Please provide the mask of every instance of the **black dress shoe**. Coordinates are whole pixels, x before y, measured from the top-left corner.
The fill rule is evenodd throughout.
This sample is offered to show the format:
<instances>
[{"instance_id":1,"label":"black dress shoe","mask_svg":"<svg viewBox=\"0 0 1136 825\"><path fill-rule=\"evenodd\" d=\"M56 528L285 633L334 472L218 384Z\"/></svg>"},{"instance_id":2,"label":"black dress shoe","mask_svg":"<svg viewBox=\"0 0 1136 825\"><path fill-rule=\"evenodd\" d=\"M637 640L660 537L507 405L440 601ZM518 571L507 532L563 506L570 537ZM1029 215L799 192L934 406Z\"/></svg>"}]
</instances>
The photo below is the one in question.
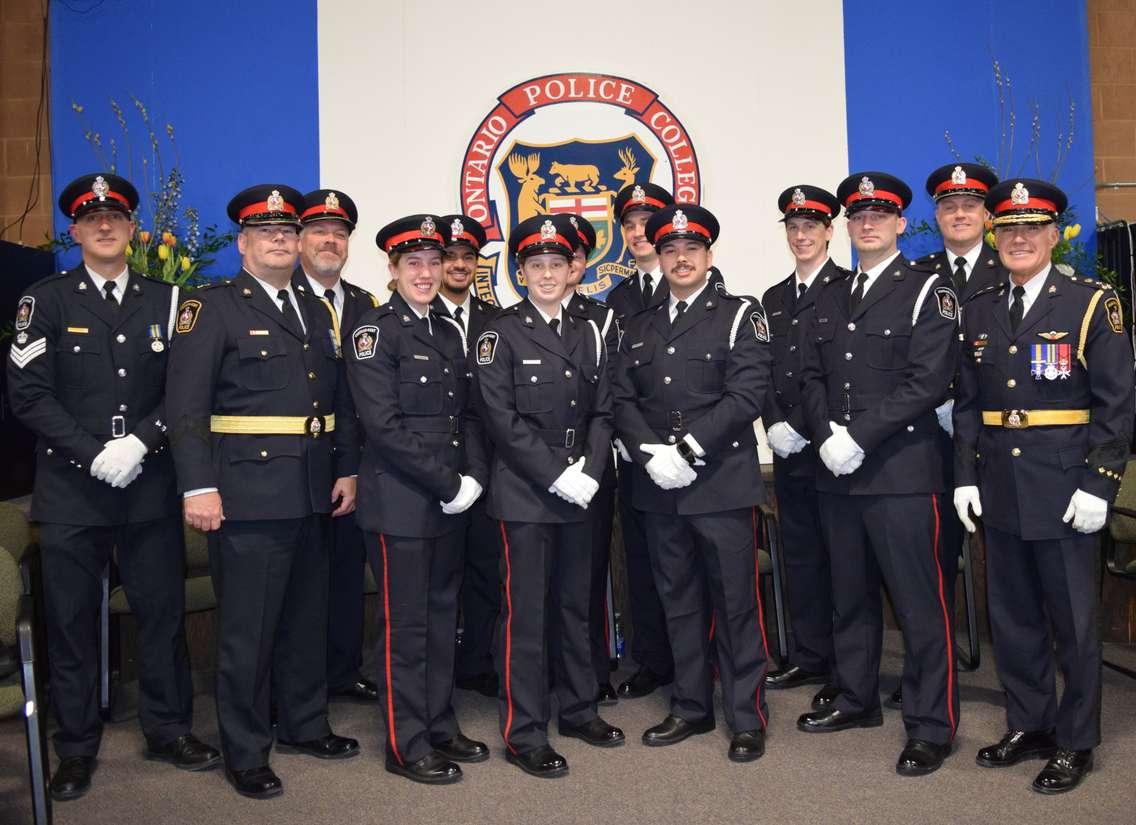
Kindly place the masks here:
<instances>
[{"instance_id":1,"label":"black dress shoe","mask_svg":"<svg viewBox=\"0 0 1136 825\"><path fill-rule=\"evenodd\" d=\"M738 733L732 737L727 754L730 760L736 762L750 762L759 758L765 753L765 732L761 730L751 730Z\"/></svg>"},{"instance_id":2,"label":"black dress shoe","mask_svg":"<svg viewBox=\"0 0 1136 825\"><path fill-rule=\"evenodd\" d=\"M889 708L898 710L902 710L902 687L897 687L893 693L886 699L885 699L883 704Z\"/></svg>"},{"instance_id":3,"label":"black dress shoe","mask_svg":"<svg viewBox=\"0 0 1136 825\"><path fill-rule=\"evenodd\" d=\"M569 725L561 721L558 726L560 735L579 739L591 745L599 747L614 747L624 744L625 738L622 730L609 724L598 716L580 725Z\"/></svg>"},{"instance_id":4,"label":"black dress shoe","mask_svg":"<svg viewBox=\"0 0 1136 825\"><path fill-rule=\"evenodd\" d=\"M218 750L202 742L191 734L185 734L162 746L155 746L148 741L145 756L148 759L168 762L183 770L196 771L213 768L221 762L221 756Z\"/></svg>"},{"instance_id":5,"label":"black dress shoe","mask_svg":"<svg viewBox=\"0 0 1136 825\"><path fill-rule=\"evenodd\" d=\"M879 710L856 713L845 712L834 708L829 708L824 710L804 714L797 720L797 728L803 732L814 733L832 732L856 728L880 727L883 723L882 715Z\"/></svg>"},{"instance_id":6,"label":"black dress shoe","mask_svg":"<svg viewBox=\"0 0 1136 825\"><path fill-rule=\"evenodd\" d=\"M445 758L454 762L476 763L487 760L490 754L488 746L482 742L470 739L459 731L452 739L432 745L436 752Z\"/></svg>"},{"instance_id":7,"label":"black dress shoe","mask_svg":"<svg viewBox=\"0 0 1136 825\"><path fill-rule=\"evenodd\" d=\"M1008 731L997 744L982 748L976 755L976 762L979 766L996 768L1015 765L1024 760L1041 758L1048 759L1056 753L1057 747L1054 731L1050 730L1034 732L1016 731Z\"/></svg>"},{"instance_id":8,"label":"black dress shoe","mask_svg":"<svg viewBox=\"0 0 1136 825\"><path fill-rule=\"evenodd\" d=\"M1071 791L1079 785L1087 773L1091 772L1093 765L1093 750L1072 750L1061 748L1053 755L1032 783L1033 790L1043 794L1051 795Z\"/></svg>"},{"instance_id":9,"label":"black dress shoe","mask_svg":"<svg viewBox=\"0 0 1136 825\"><path fill-rule=\"evenodd\" d=\"M795 665L767 673L764 679L766 689L787 689L812 684L825 684L828 678L825 674L808 671Z\"/></svg>"},{"instance_id":10,"label":"black dress shoe","mask_svg":"<svg viewBox=\"0 0 1136 825\"><path fill-rule=\"evenodd\" d=\"M673 682L673 675L666 677L657 676L648 667L640 667L633 675L619 685L618 694L620 698L638 698L649 695L659 687Z\"/></svg>"},{"instance_id":11,"label":"black dress shoe","mask_svg":"<svg viewBox=\"0 0 1136 825\"><path fill-rule=\"evenodd\" d=\"M897 761L896 772L902 776L920 776L929 774L937 770L951 751L950 743L938 744L914 738L908 740Z\"/></svg>"},{"instance_id":12,"label":"black dress shoe","mask_svg":"<svg viewBox=\"0 0 1136 825\"><path fill-rule=\"evenodd\" d=\"M76 799L84 795L90 788L91 776L95 768L95 757L77 756L63 759L60 763L50 781L50 791L52 798L58 801L63 801Z\"/></svg>"},{"instance_id":13,"label":"black dress shoe","mask_svg":"<svg viewBox=\"0 0 1136 825\"><path fill-rule=\"evenodd\" d=\"M829 683L816 693L812 700L811 704L814 710L824 710L831 707L840 694L840 689L836 684Z\"/></svg>"},{"instance_id":14,"label":"black dress shoe","mask_svg":"<svg viewBox=\"0 0 1136 825\"><path fill-rule=\"evenodd\" d=\"M256 799L265 799L277 796L283 793L283 785L279 778L269 766L265 766L244 770L226 771L227 778L237 792L244 796Z\"/></svg>"},{"instance_id":15,"label":"black dress shoe","mask_svg":"<svg viewBox=\"0 0 1136 825\"><path fill-rule=\"evenodd\" d=\"M498 698L499 681L496 673L491 672L472 676L462 677L455 680L456 687L463 690L475 691L486 697L493 698Z\"/></svg>"},{"instance_id":16,"label":"black dress shoe","mask_svg":"<svg viewBox=\"0 0 1136 825\"><path fill-rule=\"evenodd\" d=\"M359 752L359 744L357 740L330 733L320 738L303 742L289 742L278 740L277 745L282 752L297 752L323 759L342 759L356 756Z\"/></svg>"},{"instance_id":17,"label":"black dress shoe","mask_svg":"<svg viewBox=\"0 0 1136 825\"><path fill-rule=\"evenodd\" d=\"M617 704L618 698L615 690L610 682L598 684L595 702L599 705L608 706Z\"/></svg>"},{"instance_id":18,"label":"black dress shoe","mask_svg":"<svg viewBox=\"0 0 1136 825\"><path fill-rule=\"evenodd\" d=\"M360 677L354 681L348 684L329 691L329 699L342 701L361 702L375 702L379 700L379 692L378 687L373 681Z\"/></svg>"},{"instance_id":19,"label":"black dress shoe","mask_svg":"<svg viewBox=\"0 0 1136 825\"><path fill-rule=\"evenodd\" d=\"M566 759L555 751L549 746L545 745L521 754L515 754L510 750L505 751L507 761L519 767L526 773L541 778L555 778L566 775L569 769Z\"/></svg>"},{"instance_id":20,"label":"black dress shoe","mask_svg":"<svg viewBox=\"0 0 1136 825\"><path fill-rule=\"evenodd\" d=\"M415 762L401 764L388 752L385 761L385 767L387 771L407 778L413 781L426 784L449 784L459 781L462 777L461 767L435 750Z\"/></svg>"},{"instance_id":21,"label":"black dress shoe","mask_svg":"<svg viewBox=\"0 0 1136 825\"><path fill-rule=\"evenodd\" d=\"M676 744L693 735L706 733L715 729L716 723L712 716L699 721L688 721L673 715L668 715L661 723L646 730L642 736L643 743L648 746L664 746Z\"/></svg>"}]
</instances>

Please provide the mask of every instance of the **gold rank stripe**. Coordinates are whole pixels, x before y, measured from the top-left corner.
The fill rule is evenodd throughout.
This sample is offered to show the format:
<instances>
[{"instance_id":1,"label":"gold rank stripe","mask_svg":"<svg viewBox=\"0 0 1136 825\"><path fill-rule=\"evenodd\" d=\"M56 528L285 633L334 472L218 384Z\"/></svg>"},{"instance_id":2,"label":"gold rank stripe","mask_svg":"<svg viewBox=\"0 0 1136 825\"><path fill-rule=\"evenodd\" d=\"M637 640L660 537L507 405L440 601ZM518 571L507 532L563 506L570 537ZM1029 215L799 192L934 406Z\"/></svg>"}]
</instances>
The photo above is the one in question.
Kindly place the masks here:
<instances>
[{"instance_id":1,"label":"gold rank stripe","mask_svg":"<svg viewBox=\"0 0 1136 825\"><path fill-rule=\"evenodd\" d=\"M72 327L70 326L66 328L67 333L89 334L89 327Z\"/></svg>"},{"instance_id":2,"label":"gold rank stripe","mask_svg":"<svg viewBox=\"0 0 1136 825\"><path fill-rule=\"evenodd\" d=\"M310 418L301 416L243 416L211 415L210 420L210 430L215 433L224 434L267 435L308 435ZM321 432L332 432L335 428L335 415L331 414L325 417Z\"/></svg>"},{"instance_id":3,"label":"gold rank stripe","mask_svg":"<svg viewBox=\"0 0 1136 825\"><path fill-rule=\"evenodd\" d=\"M1016 410L1027 422L1021 428L1040 426L1052 426L1088 424L1090 420L1090 411L1086 409L1074 410ZM988 411L984 410L981 415L984 426L1004 426L1003 419L1004 415L1003 411Z\"/></svg>"}]
</instances>

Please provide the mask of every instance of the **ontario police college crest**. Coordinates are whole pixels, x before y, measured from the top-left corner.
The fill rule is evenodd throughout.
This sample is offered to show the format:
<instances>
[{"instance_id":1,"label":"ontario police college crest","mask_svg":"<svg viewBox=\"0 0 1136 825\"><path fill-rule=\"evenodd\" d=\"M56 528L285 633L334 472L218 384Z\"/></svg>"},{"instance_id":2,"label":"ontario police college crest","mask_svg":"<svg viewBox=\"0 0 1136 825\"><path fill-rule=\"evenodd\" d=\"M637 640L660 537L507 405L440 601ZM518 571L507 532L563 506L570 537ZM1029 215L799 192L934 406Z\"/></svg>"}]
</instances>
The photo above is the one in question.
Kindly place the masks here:
<instances>
[{"instance_id":1,"label":"ontario police college crest","mask_svg":"<svg viewBox=\"0 0 1136 825\"><path fill-rule=\"evenodd\" d=\"M520 83L503 93L471 138L462 163L459 188L463 212L480 221L486 229L487 243L479 258L475 287L478 297L508 307L525 296L525 286L504 242L517 223L535 215L568 212L580 215L593 225L597 238L580 291L601 299L610 289L635 271L612 210L615 197L623 188L652 181L673 192L677 202L699 202L701 181L695 150L684 127L653 91L631 80L600 74L571 73L545 76Z\"/></svg>"}]
</instances>

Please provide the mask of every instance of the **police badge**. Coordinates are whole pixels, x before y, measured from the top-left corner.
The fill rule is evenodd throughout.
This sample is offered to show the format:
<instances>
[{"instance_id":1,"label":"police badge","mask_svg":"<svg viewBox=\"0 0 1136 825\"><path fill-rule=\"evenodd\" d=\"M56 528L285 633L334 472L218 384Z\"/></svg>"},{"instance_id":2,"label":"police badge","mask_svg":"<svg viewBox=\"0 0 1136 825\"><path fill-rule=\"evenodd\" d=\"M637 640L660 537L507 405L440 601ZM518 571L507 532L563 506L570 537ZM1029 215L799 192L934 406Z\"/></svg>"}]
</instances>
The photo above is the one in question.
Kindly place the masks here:
<instances>
[{"instance_id":1,"label":"police badge","mask_svg":"<svg viewBox=\"0 0 1136 825\"><path fill-rule=\"evenodd\" d=\"M450 225L451 237L456 238L464 234L464 227L460 219L455 218Z\"/></svg>"},{"instance_id":2,"label":"police badge","mask_svg":"<svg viewBox=\"0 0 1136 825\"><path fill-rule=\"evenodd\" d=\"M795 188L791 196L792 204L796 207L801 207L805 205L806 201L806 196L800 188Z\"/></svg>"},{"instance_id":3,"label":"police badge","mask_svg":"<svg viewBox=\"0 0 1136 825\"><path fill-rule=\"evenodd\" d=\"M175 330L178 334L190 333L194 327L202 306L201 302L195 299L191 299L184 302L179 310Z\"/></svg>"},{"instance_id":4,"label":"police badge","mask_svg":"<svg viewBox=\"0 0 1136 825\"><path fill-rule=\"evenodd\" d=\"M1011 203L1019 206L1028 204L1030 194L1027 188L1021 182L1017 182L1014 187L1011 193Z\"/></svg>"},{"instance_id":5,"label":"police badge","mask_svg":"<svg viewBox=\"0 0 1136 825\"><path fill-rule=\"evenodd\" d=\"M268 212L280 212L284 211L284 200L279 190L273 189L266 201L266 208Z\"/></svg>"},{"instance_id":6,"label":"police badge","mask_svg":"<svg viewBox=\"0 0 1136 825\"><path fill-rule=\"evenodd\" d=\"M638 203L646 202L646 195L645 190L638 184L633 188L631 199Z\"/></svg>"},{"instance_id":7,"label":"police badge","mask_svg":"<svg viewBox=\"0 0 1136 825\"><path fill-rule=\"evenodd\" d=\"M671 221L673 229L680 232L685 231L688 227L688 218L682 210L676 210Z\"/></svg>"},{"instance_id":8,"label":"police badge","mask_svg":"<svg viewBox=\"0 0 1136 825\"><path fill-rule=\"evenodd\" d=\"M101 175L98 175L92 185L92 192L100 201L105 200L110 191L109 185Z\"/></svg>"},{"instance_id":9,"label":"police badge","mask_svg":"<svg viewBox=\"0 0 1136 825\"><path fill-rule=\"evenodd\" d=\"M541 226L540 233L542 241L552 240L556 234L556 230L551 220L545 220Z\"/></svg>"},{"instance_id":10,"label":"police badge","mask_svg":"<svg viewBox=\"0 0 1136 825\"><path fill-rule=\"evenodd\" d=\"M334 192L329 192L325 199L325 209L330 211L339 210L340 208L340 204L338 198Z\"/></svg>"},{"instance_id":11,"label":"police badge","mask_svg":"<svg viewBox=\"0 0 1136 825\"><path fill-rule=\"evenodd\" d=\"M758 311L754 311L750 316L750 321L753 326L757 340L763 342L768 342L770 339L767 322L762 312Z\"/></svg>"},{"instance_id":12,"label":"police badge","mask_svg":"<svg viewBox=\"0 0 1136 825\"><path fill-rule=\"evenodd\" d=\"M420 225L420 231L423 236L433 237L436 233L436 225L432 217L427 216Z\"/></svg>"},{"instance_id":13,"label":"police badge","mask_svg":"<svg viewBox=\"0 0 1136 825\"><path fill-rule=\"evenodd\" d=\"M19 331L27 330L30 325L34 311L35 300L34 296L29 296L25 295L19 299L15 324L15 329Z\"/></svg>"},{"instance_id":14,"label":"police badge","mask_svg":"<svg viewBox=\"0 0 1136 825\"><path fill-rule=\"evenodd\" d=\"M867 176L863 176L859 184L858 189L861 196L866 197L874 197L875 189L874 183Z\"/></svg>"},{"instance_id":15,"label":"police badge","mask_svg":"<svg viewBox=\"0 0 1136 825\"><path fill-rule=\"evenodd\" d=\"M476 347L476 361L479 366L492 365L499 334L493 331L485 331L478 339Z\"/></svg>"},{"instance_id":16,"label":"police badge","mask_svg":"<svg viewBox=\"0 0 1136 825\"><path fill-rule=\"evenodd\" d=\"M379 333L377 326L371 325L366 325L358 328L354 331L352 337L355 355L357 360L364 360L372 358L375 354L376 350L376 343Z\"/></svg>"},{"instance_id":17,"label":"police badge","mask_svg":"<svg viewBox=\"0 0 1136 825\"><path fill-rule=\"evenodd\" d=\"M967 175L960 165L956 165L951 175L951 182L956 185L961 186L967 184Z\"/></svg>"}]
</instances>

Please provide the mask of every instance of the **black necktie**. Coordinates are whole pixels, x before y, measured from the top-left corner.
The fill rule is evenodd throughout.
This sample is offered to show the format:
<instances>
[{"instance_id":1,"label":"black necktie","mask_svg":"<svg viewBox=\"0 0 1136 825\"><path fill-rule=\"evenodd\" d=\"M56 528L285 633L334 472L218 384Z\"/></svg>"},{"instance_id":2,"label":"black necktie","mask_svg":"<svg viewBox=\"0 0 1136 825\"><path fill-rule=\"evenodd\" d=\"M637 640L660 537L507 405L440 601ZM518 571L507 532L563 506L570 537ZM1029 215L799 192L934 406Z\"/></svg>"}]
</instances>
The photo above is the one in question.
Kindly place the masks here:
<instances>
[{"instance_id":1,"label":"black necktie","mask_svg":"<svg viewBox=\"0 0 1136 825\"><path fill-rule=\"evenodd\" d=\"M278 301L281 301L281 313L284 318L285 325L289 327L292 331L302 335L302 328L295 310L291 302L289 294L286 289L280 289L277 294Z\"/></svg>"},{"instance_id":2,"label":"black necktie","mask_svg":"<svg viewBox=\"0 0 1136 825\"><path fill-rule=\"evenodd\" d=\"M330 288L324 290L324 296L331 306L336 312L338 317L338 310L335 290Z\"/></svg>"},{"instance_id":3,"label":"black necktie","mask_svg":"<svg viewBox=\"0 0 1136 825\"><path fill-rule=\"evenodd\" d=\"M965 267L966 261L965 257L960 256L955 259L955 269L953 275L953 280L956 294L961 297L963 291L966 283L966 271Z\"/></svg>"},{"instance_id":4,"label":"black necktie","mask_svg":"<svg viewBox=\"0 0 1136 825\"><path fill-rule=\"evenodd\" d=\"M115 295L115 291L116 285L114 281L106 281L103 286L105 300L117 308L119 303Z\"/></svg>"},{"instance_id":5,"label":"black necktie","mask_svg":"<svg viewBox=\"0 0 1136 825\"><path fill-rule=\"evenodd\" d=\"M1014 287L1012 291L1013 297L1009 311L1009 315L1011 330L1016 332L1022 320L1024 313L1024 304L1023 297L1025 292L1024 287L1019 285Z\"/></svg>"},{"instance_id":6,"label":"black necktie","mask_svg":"<svg viewBox=\"0 0 1136 825\"><path fill-rule=\"evenodd\" d=\"M643 298L644 308L649 306L653 295L652 278L650 273L644 273L643 278Z\"/></svg>"},{"instance_id":7,"label":"black necktie","mask_svg":"<svg viewBox=\"0 0 1136 825\"><path fill-rule=\"evenodd\" d=\"M463 307L460 306L455 308L453 315L454 319L461 327L463 331L466 331L466 328L463 316Z\"/></svg>"},{"instance_id":8,"label":"black necktie","mask_svg":"<svg viewBox=\"0 0 1136 825\"><path fill-rule=\"evenodd\" d=\"M548 321L548 324L552 331L555 335L559 336L560 318L553 318Z\"/></svg>"},{"instance_id":9,"label":"black necktie","mask_svg":"<svg viewBox=\"0 0 1136 825\"><path fill-rule=\"evenodd\" d=\"M858 275L855 287L852 292L850 298L850 311L854 312L864 297L865 285L869 275L862 272Z\"/></svg>"},{"instance_id":10,"label":"black necktie","mask_svg":"<svg viewBox=\"0 0 1136 825\"><path fill-rule=\"evenodd\" d=\"M683 300L679 300L675 306L676 315L675 316L676 323L683 315L687 307L687 303Z\"/></svg>"},{"instance_id":11,"label":"black necktie","mask_svg":"<svg viewBox=\"0 0 1136 825\"><path fill-rule=\"evenodd\" d=\"M807 291L807 287L805 283L798 283L796 299L798 301L802 299Z\"/></svg>"}]
</instances>

